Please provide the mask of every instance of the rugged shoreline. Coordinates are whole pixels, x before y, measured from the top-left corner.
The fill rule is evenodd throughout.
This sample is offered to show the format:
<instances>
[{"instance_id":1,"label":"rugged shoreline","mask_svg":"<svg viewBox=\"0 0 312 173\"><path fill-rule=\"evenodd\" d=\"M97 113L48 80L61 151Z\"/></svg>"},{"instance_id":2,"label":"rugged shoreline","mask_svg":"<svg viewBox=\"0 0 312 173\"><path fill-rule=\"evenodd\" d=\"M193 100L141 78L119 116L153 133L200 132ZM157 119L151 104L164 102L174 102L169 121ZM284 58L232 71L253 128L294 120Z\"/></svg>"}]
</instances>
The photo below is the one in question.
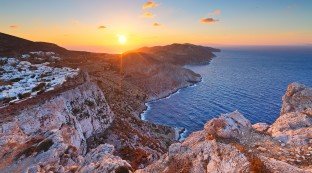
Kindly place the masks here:
<instances>
[{"instance_id":1,"label":"rugged shoreline","mask_svg":"<svg viewBox=\"0 0 312 173\"><path fill-rule=\"evenodd\" d=\"M169 94L165 96L158 98L147 101L143 104L147 107L139 114L140 119L144 121L148 121L145 116L144 114L151 109L149 105L149 103L158 101L163 99L167 99L176 94L180 94L178 93L183 89L187 89L187 88L196 86L198 83L202 82L202 76L199 81L190 85L184 86L180 88L174 90ZM176 140L181 141L185 139L186 137L181 136L187 132L187 129L186 129L182 127L171 127L174 128L177 136L176 135ZM159 125L163 125L165 124L161 124ZM205 64L208 65L210 64ZM152 123L154 123L153 121Z\"/></svg>"}]
</instances>

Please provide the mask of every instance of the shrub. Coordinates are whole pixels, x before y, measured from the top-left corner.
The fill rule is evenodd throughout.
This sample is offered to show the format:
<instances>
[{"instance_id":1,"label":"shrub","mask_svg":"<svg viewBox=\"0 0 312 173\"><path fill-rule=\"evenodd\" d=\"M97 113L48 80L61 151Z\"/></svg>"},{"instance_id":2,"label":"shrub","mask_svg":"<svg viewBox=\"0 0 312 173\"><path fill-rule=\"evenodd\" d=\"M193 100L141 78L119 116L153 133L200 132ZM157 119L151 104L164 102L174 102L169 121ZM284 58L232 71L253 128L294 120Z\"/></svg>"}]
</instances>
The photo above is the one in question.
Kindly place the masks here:
<instances>
[{"instance_id":1,"label":"shrub","mask_svg":"<svg viewBox=\"0 0 312 173\"><path fill-rule=\"evenodd\" d=\"M20 93L19 95L18 93L18 98L21 99L23 99L31 96L31 93Z\"/></svg>"},{"instance_id":2,"label":"shrub","mask_svg":"<svg viewBox=\"0 0 312 173\"><path fill-rule=\"evenodd\" d=\"M18 81L22 80L22 78L16 78L9 80L12 82L20 82Z\"/></svg>"},{"instance_id":3,"label":"shrub","mask_svg":"<svg viewBox=\"0 0 312 173\"><path fill-rule=\"evenodd\" d=\"M38 90L37 95L39 95L45 92L45 89L43 89L39 91Z\"/></svg>"},{"instance_id":4,"label":"shrub","mask_svg":"<svg viewBox=\"0 0 312 173\"><path fill-rule=\"evenodd\" d=\"M123 166L119 166L115 171L117 173L129 173L129 169L127 167Z\"/></svg>"},{"instance_id":5,"label":"shrub","mask_svg":"<svg viewBox=\"0 0 312 173\"><path fill-rule=\"evenodd\" d=\"M32 92L41 91L39 90L44 90L46 85L46 83L41 83L36 86L37 87L32 88Z\"/></svg>"},{"instance_id":6,"label":"shrub","mask_svg":"<svg viewBox=\"0 0 312 173\"><path fill-rule=\"evenodd\" d=\"M0 66L4 66L7 62L7 60L0 60Z\"/></svg>"},{"instance_id":7,"label":"shrub","mask_svg":"<svg viewBox=\"0 0 312 173\"><path fill-rule=\"evenodd\" d=\"M36 66L31 66L30 65L29 70L34 71L38 69Z\"/></svg>"},{"instance_id":8,"label":"shrub","mask_svg":"<svg viewBox=\"0 0 312 173\"><path fill-rule=\"evenodd\" d=\"M94 106L95 104L93 101L89 100L85 100L85 104L89 106L90 107Z\"/></svg>"},{"instance_id":9,"label":"shrub","mask_svg":"<svg viewBox=\"0 0 312 173\"><path fill-rule=\"evenodd\" d=\"M78 108L73 108L72 111L74 115L78 114L78 113L82 112L82 110Z\"/></svg>"},{"instance_id":10,"label":"shrub","mask_svg":"<svg viewBox=\"0 0 312 173\"><path fill-rule=\"evenodd\" d=\"M3 99L3 103L9 103L11 101L16 99L18 97L8 97L10 98L5 98Z\"/></svg>"}]
</instances>

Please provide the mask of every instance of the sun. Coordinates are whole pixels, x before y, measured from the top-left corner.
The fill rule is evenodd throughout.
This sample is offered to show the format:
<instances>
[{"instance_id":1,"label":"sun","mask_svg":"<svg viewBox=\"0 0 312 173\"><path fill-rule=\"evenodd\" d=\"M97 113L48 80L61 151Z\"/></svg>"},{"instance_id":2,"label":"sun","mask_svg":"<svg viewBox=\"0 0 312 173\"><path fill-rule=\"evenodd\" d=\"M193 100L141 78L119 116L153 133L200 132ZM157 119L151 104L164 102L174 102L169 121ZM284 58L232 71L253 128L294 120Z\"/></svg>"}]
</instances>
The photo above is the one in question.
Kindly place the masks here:
<instances>
[{"instance_id":1,"label":"sun","mask_svg":"<svg viewBox=\"0 0 312 173\"><path fill-rule=\"evenodd\" d=\"M118 42L121 44L125 44L127 41L127 37L124 35L118 35Z\"/></svg>"}]
</instances>

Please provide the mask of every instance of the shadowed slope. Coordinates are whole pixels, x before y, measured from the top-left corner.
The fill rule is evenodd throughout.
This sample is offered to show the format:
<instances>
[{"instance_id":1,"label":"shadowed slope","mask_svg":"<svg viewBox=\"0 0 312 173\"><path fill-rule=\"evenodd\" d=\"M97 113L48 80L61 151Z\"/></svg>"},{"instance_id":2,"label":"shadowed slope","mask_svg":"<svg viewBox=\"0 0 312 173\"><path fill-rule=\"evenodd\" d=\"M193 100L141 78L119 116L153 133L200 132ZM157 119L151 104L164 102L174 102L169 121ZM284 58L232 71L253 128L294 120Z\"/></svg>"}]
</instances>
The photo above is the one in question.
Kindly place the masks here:
<instances>
[{"instance_id":1,"label":"shadowed slope","mask_svg":"<svg viewBox=\"0 0 312 173\"><path fill-rule=\"evenodd\" d=\"M51 51L60 54L66 53L68 50L59 46L55 44L43 42L35 42L17 37L2 33L0 33L0 54L4 56L10 56L15 55L32 52L35 51Z\"/></svg>"}]
</instances>

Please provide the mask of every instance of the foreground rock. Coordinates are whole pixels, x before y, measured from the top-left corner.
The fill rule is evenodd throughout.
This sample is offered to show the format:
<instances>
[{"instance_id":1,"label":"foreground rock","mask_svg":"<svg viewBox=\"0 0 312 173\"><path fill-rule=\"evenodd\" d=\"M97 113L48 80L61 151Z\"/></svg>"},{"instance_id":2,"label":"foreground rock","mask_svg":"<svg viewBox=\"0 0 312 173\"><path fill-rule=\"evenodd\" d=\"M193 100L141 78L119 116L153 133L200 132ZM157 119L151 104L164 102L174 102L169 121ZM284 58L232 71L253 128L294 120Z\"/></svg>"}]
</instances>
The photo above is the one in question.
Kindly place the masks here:
<instances>
[{"instance_id":1,"label":"foreground rock","mask_svg":"<svg viewBox=\"0 0 312 173\"><path fill-rule=\"evenodd\" d=\"M137 171L138 173L181 172L192 172L196 173L209 172L287 172L291 173L300 172L312 172L312 128L311 124L312 120L311 112L312 104L312 89L299 84L294 83L289 85L286 93L283 99L283 105L280 117L270 126L264 123L253 125L241 114L237 111L232 113L222 115L207 122L205 126L204 130L192 133L184 142L172 144L169 148L168 153L164 154L161 159L145 168Z\"/></svg>"},{"instance_id":2,"label":"foreground rock","mask_svg":"<svg viewBox=\"0 0 312 173\"><path fill-rule=\"evenodd\" d=\"M130 169L130 165L118 157L112 155L114 148L110 145L100 145L94 150L88 153L87 139L91 136L104 131L108 128L114 119L114 115L111 110L106 101L104 95L98 87L98 86L90 82L87 82L77 87L61 94L51 99L30 107L17 114L12 121L1 124L0 129L0 156L1 160L0 169L3 172L19 172L19 170L27 170L30 172L42 172L47 171L58 172L73 171L81 169L81 172L91 172L97 170L100 172L114 170L121 166Z\"/></svg>"},{"instance_id":3,"label":"foreground rock","mask_svg":"<svg viewBox=\"0 0 312 173\"><path fill-rule=\"evenodd\" d=\"M302 146L307 145L312 145L312 89L300 84L294 83L289 85L286 93L283 98L283 105L281 111L281 115L272 125L268 130L268 131L272 136L281 141L288 144L298 145Z\"/></svg>"}]
</instances>

